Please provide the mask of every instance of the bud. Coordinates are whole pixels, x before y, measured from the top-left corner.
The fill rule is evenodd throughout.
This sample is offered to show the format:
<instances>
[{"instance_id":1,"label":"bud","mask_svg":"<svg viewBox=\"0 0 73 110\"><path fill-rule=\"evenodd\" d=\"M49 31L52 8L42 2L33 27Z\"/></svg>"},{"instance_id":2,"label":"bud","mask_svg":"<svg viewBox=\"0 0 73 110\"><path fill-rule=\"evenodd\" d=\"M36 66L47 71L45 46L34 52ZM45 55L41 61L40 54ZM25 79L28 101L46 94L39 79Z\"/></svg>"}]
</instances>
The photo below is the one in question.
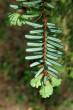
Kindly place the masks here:
<instances>
[{"instance_id":1,"label":"bud","mask_svg":"<svg viewBox=\"0 0 73 110\"><path fill-rule=\"evenodd\" d=\"M32 87L34 87L38 88L40 85L41 87L42 81L41 82L42 78L42 74L40 74L37 78L33 78L30 83Z\"/></svg>"},{"instance_id":2,"label":"bud","mask_svg":"<svg viewBox=\"0 0 73 110\"><path fill-rule=\"evenodd\" d=\"M57 79L52 76L50 76L52 82L51 82L53 87L59 86L61 84L62 80L63 79Z\"/></svg>"},{"instance_id":3,"label":"bud","mask_svg":"<svg viewBox=\"0 0 73 110\"><path fill-rule=\"evenodd\" d=\"M39 92L41 96L42 95L43 98L46 98L53 94L53 88L49 81L46 81L46 86L44 86L43 83Z\"/></svg>"}]
</instances>

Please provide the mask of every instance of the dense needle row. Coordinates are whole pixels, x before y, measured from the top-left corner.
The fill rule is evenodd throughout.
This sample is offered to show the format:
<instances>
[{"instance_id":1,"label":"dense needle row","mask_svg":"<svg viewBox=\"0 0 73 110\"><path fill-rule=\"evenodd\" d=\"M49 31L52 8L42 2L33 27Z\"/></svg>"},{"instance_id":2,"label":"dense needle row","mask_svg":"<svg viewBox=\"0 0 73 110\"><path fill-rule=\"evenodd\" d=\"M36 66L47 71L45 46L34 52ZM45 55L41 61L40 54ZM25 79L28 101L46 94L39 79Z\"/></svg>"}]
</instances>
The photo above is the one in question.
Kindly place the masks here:
<instances>
[{"instance_id":1,"label":"dense needle row","mask_svg":"<svg viewBox=\"0 0 73 110\"><path fill-rule=\"evenodd\" d=\"M46 74L49 78L49 75L51 75L55 77L55 78L59 78L57 74L58 72L54 69L52 68L53 64L60 66L62 65L53 60L63 57L62 56L62 52L56 49L58 48L56 47L63 48L65 47L61 45L56 42L61 42L61 40L56 38L55 39L56 33L61 33L62 31L58 28L54 25L56 24L50 23L48 23L47 18L46 8L47 6L53 8L54 8L54 6L42 0L35 2L38 3L38 6L41 10L43 6L43 12L42 10L40 15L38 13L38 17L39 16L43 16L40 18L42 22L43 23L39 24L27 21L26 20L26 24L27 24L34 27L35 28L37 29L35 30L30 31L30 35L26 35L24 36L28 39L31 39L32 41L27 43L27 45L31 47L32 48L27 48L26 51L29 52L33 52L33 55L31 56L26 56L26 59L31 60L39 59L37 61L33 62L30 66L30 67L34 67L38 65L40 65L40 68L38 72L36 73L35 78L40 74L42 74L40 73L44 74L44 78ZM44 86L46 83L47 82L44 82ZM39 11L36 12L39 13ZM31 1L30 3L32 4ZM39 3L40 1L40 5Z\"/></svg>"}]
</instances>

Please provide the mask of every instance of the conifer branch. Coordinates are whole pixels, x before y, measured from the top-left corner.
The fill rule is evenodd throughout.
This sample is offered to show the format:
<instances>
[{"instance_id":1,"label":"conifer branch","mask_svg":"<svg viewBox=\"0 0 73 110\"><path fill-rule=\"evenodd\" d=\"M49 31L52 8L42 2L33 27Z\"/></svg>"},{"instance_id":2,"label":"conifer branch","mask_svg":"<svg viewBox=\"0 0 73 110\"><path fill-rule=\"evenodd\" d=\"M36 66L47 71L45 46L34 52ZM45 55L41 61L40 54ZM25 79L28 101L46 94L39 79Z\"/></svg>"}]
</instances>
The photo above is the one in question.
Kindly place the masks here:
<instances>
[{"instance_id":1,"label":"conifer branch","mask_svg":"<svg viewBox=\"0 0 73 110\"><path fill-rule=\"evenodd\" d=\"M34 60L34 61L31 65L30 63L30 67L34 67L35 69L35 78L32 79L30 83L32 87L34 87L39 88L37 87L41 86L40 93L40 95L44 98L49 97L53 92L53 87L58 86L60 85L62 80L59 77L58 72L54 67L53 65L59 66L63 66L62 65L55 61L62 57L62 52L58 50L60 49L60 50L65 48L64 46L60 44L61 40L57 38L56 37L57 34L63 32L53 23L49 23L48 20L48 12L50 8L52 9L56 7L50 2L46 0L30 0L15 0L21 4L19 5L9 5L16 10L16 12L12 14L11 12L8 17L9 17L10 21L10 25L16 25L23 26L21 25L25 24L29 25L35 28L37 30L32 30L29 35L25 35L25 38L32 40L29 42L27 42L27 46L29 46L30 47L26 49L26 52L32 52L32 55L30 56L26 56L25 59L28 60ZM34 21L32 22L30 21L34 18L37 18L39 20L40 18L41 22L39 23L34 23ZM37 65L37 69L35 68ZM55 1L57 0L53 0ZM38 68L38 72L37 70Z\"/></svg>"}]
</instances>

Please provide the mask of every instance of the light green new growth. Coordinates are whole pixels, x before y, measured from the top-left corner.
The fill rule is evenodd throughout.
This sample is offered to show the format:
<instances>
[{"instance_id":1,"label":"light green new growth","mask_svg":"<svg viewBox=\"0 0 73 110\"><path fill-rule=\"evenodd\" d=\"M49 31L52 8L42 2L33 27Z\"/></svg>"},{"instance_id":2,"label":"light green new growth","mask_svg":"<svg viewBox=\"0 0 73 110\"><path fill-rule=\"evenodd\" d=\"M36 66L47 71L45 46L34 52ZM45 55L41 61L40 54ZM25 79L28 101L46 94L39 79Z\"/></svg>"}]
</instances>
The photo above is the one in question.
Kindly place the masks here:
<instances>
[{"instance_id":1,"label":"light green new growth","mask_svg":"<svg viewBox=\"0 0 73 110\"><path fill-rule=\"evenodd\" d=\"M55 87L60 85L62 81L62 79L57 79L51 76L52 86Z\"/></svg>"},{"instance_id":2,"label":"light green new growth","mask_svg":"<svg viewBox=\"0 0 73 110\"><path fill-rule=\"evenodd\" d=\"M50 77L51 81L47 80L49 81L46 81L46 85L47 86L43 85L42 81L43 75L40 74L37 78L33 78L30 83L32 87L36 87L37 88L41 86L40 91L39 92L42 97L42 98L46 98L53 94L53 87L59 86L61 84L62 80L63 79L57 79L51 76ZM48 78L48 77L47 76L47 78Z\"/></svg>"},{"instance_id":3,"label":"light green new growth","mask_svg":"<svg viewBox=\"0 0 73 110\"><path fill-rule=\"evenodd\" d=\"M8 17L9 17L9 24L10 26L15 25L22 26L22 24L25 24L25 20L21 17L19 13L15 13L11 14L11 12Z\"/></svg>"},{"instance_id":4,"label":"light green new growth","mask_svg":"<svg viewBox=\"0 0 73 110\"><path fill-rule=\"evenodd\" d=\"M48 80L46 83L46 86L43 85L43 83L39 92L42 97L45 98L46 98L53 94L53 88L50 82Z\"/></svg>"},{"instance_id":5,"label":"light green new growth","mask_svg":"<svg viewBox=\"0 0 73 110\"><path fill-rule=\"evenodd\" d=\"M37 87L41 86L42 79L42 75L40 75L36 78L33 78L30 83L32 87L34 87L39 88Z\"/></svg>"}]
</instances>

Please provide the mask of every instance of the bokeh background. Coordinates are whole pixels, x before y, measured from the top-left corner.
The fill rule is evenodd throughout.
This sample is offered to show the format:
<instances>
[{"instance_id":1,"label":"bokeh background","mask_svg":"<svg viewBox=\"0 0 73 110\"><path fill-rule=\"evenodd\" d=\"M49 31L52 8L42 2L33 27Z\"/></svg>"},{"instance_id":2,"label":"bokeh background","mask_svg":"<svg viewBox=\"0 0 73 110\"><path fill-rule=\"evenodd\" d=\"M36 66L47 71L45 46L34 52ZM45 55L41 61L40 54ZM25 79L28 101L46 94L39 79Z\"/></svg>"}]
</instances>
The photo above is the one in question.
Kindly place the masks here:
<instances>
[{"instance_id":1,"label":"bokeh background","mask_svg":"<svg viewBox=\"0 0 73 110\"><path fill-rule=\"evenodd\" d=\"M9 7L10 4L14 4L16 3L15 0L0 0L0 110L73 110L73 0L61 0L58 2L54 2L56 3L56 7L54 11L53 12L53 16L51 19L51 21L57 24L63 31L63 32L60 36L62 40L63 45L66 47L64 52L63 53L63 57L62 61L63 67L61 68L57 68L62 76L63 82L62 80L62 85L57 88L56 87L53 94L50 98L44 99L42 99L38 92L38 89L32 88L30 85L30 81L33 76L31 72L30 73L31 68L29 68L29 64L30 62L25 61L25 58L24 58L26 54L25 50L26 46L26 40L24 37L24 35L28 33L31 27L27 26L24 26L20 27L16 26L8 27L7 24L7 17L8 13L12 10Z\"/></svg>"}]
</instances>

